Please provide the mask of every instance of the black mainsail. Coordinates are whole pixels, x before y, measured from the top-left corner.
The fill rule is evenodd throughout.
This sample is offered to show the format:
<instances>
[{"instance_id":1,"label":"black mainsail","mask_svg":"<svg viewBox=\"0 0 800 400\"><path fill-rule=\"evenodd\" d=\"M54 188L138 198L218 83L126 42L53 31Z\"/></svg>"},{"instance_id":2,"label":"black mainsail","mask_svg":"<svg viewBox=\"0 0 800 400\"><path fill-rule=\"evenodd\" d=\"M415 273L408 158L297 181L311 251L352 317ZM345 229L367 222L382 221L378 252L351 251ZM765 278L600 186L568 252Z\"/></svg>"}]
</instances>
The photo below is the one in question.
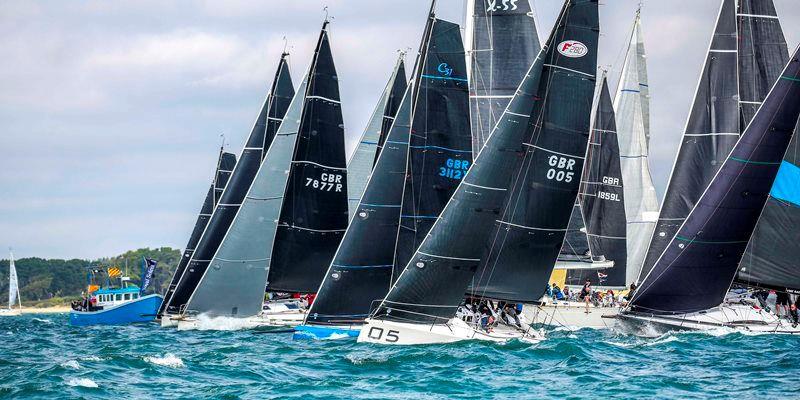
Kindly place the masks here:
<instances>
[{"instance_id":1,"label":"black mainsail","mask_svg":"<svg viewBox=\"0 0 800 400\"><path fill-rule=\"evenodd\" d=\"M337 75L328 37L328 21L324 21L308 77L308 81L298 136L276 233L266 289L272 291L311 293L317 290L348 225L348 206L344 130Z\"/></svg>"},{"instance_id":2,"label":"black mainsail","mask_svg":"<svg viewBox=\"0 0 800 400\"><path fill-rule=\"evenodd\" d=\"M677 231L737 142L742 131L747 125L786 63L788 51L772 0L723 0L717 23L697 89L694 101L670 179L660 213L640 276L645 276L672 240Z\"/></svg>"},{"instance_id":3,"label":"black mainsail","mask_svg":"<svg viewBox=\"0 0 800 400\"><path fill-rule=\"evenodd\" d=\"M459 25L436 18L431 10L422 44L415 74L419 79L414 86L412 109L412 122L401 216L396 248L395 271L399 272L406 264L425 237L472 163L468 86L466 75L465 55Z\"/></svg>"},{"instance_id":4,"label":"black mainsail","mask_svg":"<svg viewBox=\"0 0 800 400\"><path fill-rule=\"evenodd\" d=\"M229 176L236 164L236 154L224 152L221 148L213 181L209 188L189 239L178 265L173 275L165 293L164 298L170 297L174 291L180 277L188 264L200 238L209 221L217 203L217 196L214 194L219 190L220 195L227 184ZM162 302L156 315L162 315L166 307L166 303Z\"/></svg>"},{"instance_id":5,"label":"black mainsail","mask_svg":"<svg viewBox=\"0 0 800 400\"><path fill-rule=\"evenodd\" d=\"M424 241L372 317L382 319L394 319L406 322L425 323L447 320L453 316L479 266L483 254L494 254L501 242L493 240L497 233L498 220L515 213L542 215L533 210L519 210L516 205L542 206L543 214L559 213L557 244L551 243L549 249L552 257L542 269L551 269L561 244L571 208L578 193L579 173L588 138L599 28L597 4L596 0L567 0L546 46L532 65L481 152ZM514 201L523 187L533 189L529 193L546 205ZM525 254L516 253L529 270L538 268L530 265L532 240L527 239ZM563 163L558 160L551 166L551 150L563 154ZM570 182L566 182L569 167L574 171ZM525 293L537 292L538 288L527 286ZM527 281L526 273L512 278ZM498 270L498 276L507 272Z\"/></svg>"},{"instance_id":6,"label":"black mainsail","mask_svg":"<svg viewBox=\"0 0 800 400\"><path fill-rule=\"evenodd\" d=\"M798 48L750 124L674 237L643 281L631 302L632 310L656 314L690 313L709 309L721 304L734 278L743 254L767 199L777 172L791 139L800 113L800 49Z\"/></svg>"},{"instance_id":7,"label":"black mainsail","mask_svg":"<svg viewBox=\"0 0 800 400\"><path fill-rule=\"evenodd\" d=\"M410 86L405 94L366 188L353 217L309 311L305 323L310 324L343 324L362 323L367 316L374 301L379 301L385 296L391 284L395 246L400 216L411 123L411 90Z\"/></svg>"},{"instance_id":8,"label":"black mainsail","mask_svg":"<svg viewBox=\"0 0 800 400\"><path fill-rule=\"evenodd\" d=\"M473 139L473 155L477 155L508 104L533 61L541 49L533 14L528 0L504 1L468 0L465 41L469 47L468 60L471 124Z\"/></svg>"},{"instance_id":9,"label":"black mainsail","mask_svg":"<svg viewBox=\"0 0 800 400\"><path fill-rule=\"evenodd\" d=\"M287 54L282 54L272 87L261 109L229 180L228 184L222 194L221 199L199 241L196 249L187 267L183 272L172 295L164 300L167 305L165 309L167 313L181 313L205 272L237 213L258 170L264 155L275 136L279 123L273 123L274 118L282 119L288 105L287 97L291 99L293 90L286 60Z\"/></svg>"},{"instance_id":10,"label":"black mainsail","mask_svg":"<svg viewBox=\"0 0 800 400\"><path fill-rule=\"evenodd\" d=\"M614 287L626 287L627 256L625 207L623 190L624 184L621 171L619 145L617 137L615 115L607 81L604 75L602 80L600 93L589 143L579 197L580 210L586 222L585 232L593 261L613 261L613 267L589 272L585 270L570 270L567 275L567 284L581 285L586 278L601 286Z\"/></svg>"}]
</instances>

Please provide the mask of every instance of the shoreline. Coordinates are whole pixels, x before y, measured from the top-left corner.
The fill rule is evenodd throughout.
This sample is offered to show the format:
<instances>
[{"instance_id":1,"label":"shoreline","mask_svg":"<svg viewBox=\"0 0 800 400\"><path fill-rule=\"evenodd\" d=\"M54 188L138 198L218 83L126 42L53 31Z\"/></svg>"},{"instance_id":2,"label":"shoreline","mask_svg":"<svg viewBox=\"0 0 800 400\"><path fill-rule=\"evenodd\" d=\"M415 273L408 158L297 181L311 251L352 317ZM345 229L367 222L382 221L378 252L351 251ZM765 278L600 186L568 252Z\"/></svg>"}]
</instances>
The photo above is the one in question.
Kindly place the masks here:
<instances>
[{"instance_id":1,"label":"shoreline","mask_svg":"<svg viewBox=\"0 0 800 400\"><path fill-rule=\"evenodd\" d=\"M65 306L56 306L36 308L33 307L29 308L22 308L21 311L22 314L46 314L65 313L69 313L71 309L69 305Z\"/></svg>"}]
</instances>

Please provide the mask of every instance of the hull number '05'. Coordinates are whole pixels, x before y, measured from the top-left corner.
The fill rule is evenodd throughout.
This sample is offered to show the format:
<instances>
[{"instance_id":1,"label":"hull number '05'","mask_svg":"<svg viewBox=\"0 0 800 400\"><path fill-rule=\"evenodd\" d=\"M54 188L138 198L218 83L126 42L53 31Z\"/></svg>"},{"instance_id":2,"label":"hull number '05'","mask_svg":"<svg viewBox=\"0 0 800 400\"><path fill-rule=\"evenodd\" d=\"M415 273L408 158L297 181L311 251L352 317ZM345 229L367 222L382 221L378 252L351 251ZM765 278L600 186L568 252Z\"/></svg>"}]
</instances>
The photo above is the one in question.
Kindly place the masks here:
<instances>
[{"instance_id":1,"label":"hull number '05'","mask_svg":"<svg viewBox=\"0 0 800 400\"><path fill-rule=\"evenodd\" d=\"M322 173L320 179L306 178L306 182L305 186L310 187L322 191L330 191L341 192L343 188L342 179L343 176L340 174L326 173Z\"/></svg>"},{"instance_id":2,"label":"hull number '05'","mask_svg":"<svg viewBox=\"0 0 800 400\"><path fill-rule=\"evenodd\" d=\"M376 327L370 327L368 334L368 338L375 340L383 340L390 343L396 343L399 339L399 335L398 337L399 332L395 330L390 330L386 331L382 328ZM384 331L386 333L384 336Z\"/></svg>"},{"instance_id":3,"label":"hull number '05'","mask_svg":"<svg viewBox=\"0 0 800 400\"><path fill-rule=\"evenodd\" d=\"M569 183L574 179L574 169L576 162L574 159L555 155L553 155L548 158L548 163L551 168L547 170L546 176L548 180L552 180Z\"/></svg>"}]
</instances>

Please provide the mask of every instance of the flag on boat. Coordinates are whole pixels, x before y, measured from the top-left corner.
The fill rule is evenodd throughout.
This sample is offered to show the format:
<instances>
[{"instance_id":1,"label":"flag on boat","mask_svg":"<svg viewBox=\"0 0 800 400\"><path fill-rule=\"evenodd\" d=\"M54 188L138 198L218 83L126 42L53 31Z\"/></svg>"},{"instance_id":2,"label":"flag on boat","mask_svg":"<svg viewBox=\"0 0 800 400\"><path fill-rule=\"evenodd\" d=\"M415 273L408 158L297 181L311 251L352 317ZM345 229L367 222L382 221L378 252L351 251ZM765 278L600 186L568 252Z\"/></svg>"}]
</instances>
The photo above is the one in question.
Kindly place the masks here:
<instances>
[{"instance_id":1,"label":"flag on boat","mask_svg":"<svg viewBox=\"0 0 800 400\"><path fill-rule=\"evenodd\" d=\"M121 270L117 267L109 267L107 271L108 273L108 277L111 278L117 277L121 275Z\"/></svg>"},{"instance_id":2,"label":"flag on boat","mask_svg":"<svg viewBox=\"0 0 800 400\"><path fill-rule=\"evenodd\" d=\"M153 274L155 269L157 265L157 261L144 257L143 258L143 262L142 269L143 271L140 286L140 296L144 294L147 288L152 281Z\"/></svg>"}]
</instances>

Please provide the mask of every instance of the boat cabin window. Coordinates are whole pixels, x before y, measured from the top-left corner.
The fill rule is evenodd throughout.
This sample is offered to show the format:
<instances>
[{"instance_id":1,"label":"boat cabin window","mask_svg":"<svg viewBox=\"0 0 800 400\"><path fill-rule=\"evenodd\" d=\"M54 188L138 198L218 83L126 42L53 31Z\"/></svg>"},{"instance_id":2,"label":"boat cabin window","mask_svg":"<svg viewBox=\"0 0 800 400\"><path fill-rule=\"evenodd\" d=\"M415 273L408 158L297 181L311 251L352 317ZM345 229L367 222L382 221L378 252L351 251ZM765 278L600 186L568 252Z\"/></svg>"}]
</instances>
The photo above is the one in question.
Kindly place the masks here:
<instances>
[{"instance_id":1,"label":"boat cabin window","mask_svg":"<svg viewBox=\"0 0 800 400\"><path fill-rule=\"evenodd\" d=\"M138 299L139 295L138 293L134 293L132 296L133 299Z\"/></svg>"},{"instance_id":2,"label":"boat cabin window","mask_svg":"<svg viewBox=\"0 0 800 400\"><path fill-rule=\"evenodd\" d=\"M116 297L116 301L122 301L122 294L117 294L115 295Z\"/></svg>"},{"instance_id":3,"label":"boat cabin window","mask_svg":"<svg viewBox=\"0 0 800 400\"><path fill-rule=\"evenodd\" d=\"M125 295L124 293L124 300L126 300L126 301L131 299L131 295L130 293L126 293Z\"/></svg>"}]
</instances>

